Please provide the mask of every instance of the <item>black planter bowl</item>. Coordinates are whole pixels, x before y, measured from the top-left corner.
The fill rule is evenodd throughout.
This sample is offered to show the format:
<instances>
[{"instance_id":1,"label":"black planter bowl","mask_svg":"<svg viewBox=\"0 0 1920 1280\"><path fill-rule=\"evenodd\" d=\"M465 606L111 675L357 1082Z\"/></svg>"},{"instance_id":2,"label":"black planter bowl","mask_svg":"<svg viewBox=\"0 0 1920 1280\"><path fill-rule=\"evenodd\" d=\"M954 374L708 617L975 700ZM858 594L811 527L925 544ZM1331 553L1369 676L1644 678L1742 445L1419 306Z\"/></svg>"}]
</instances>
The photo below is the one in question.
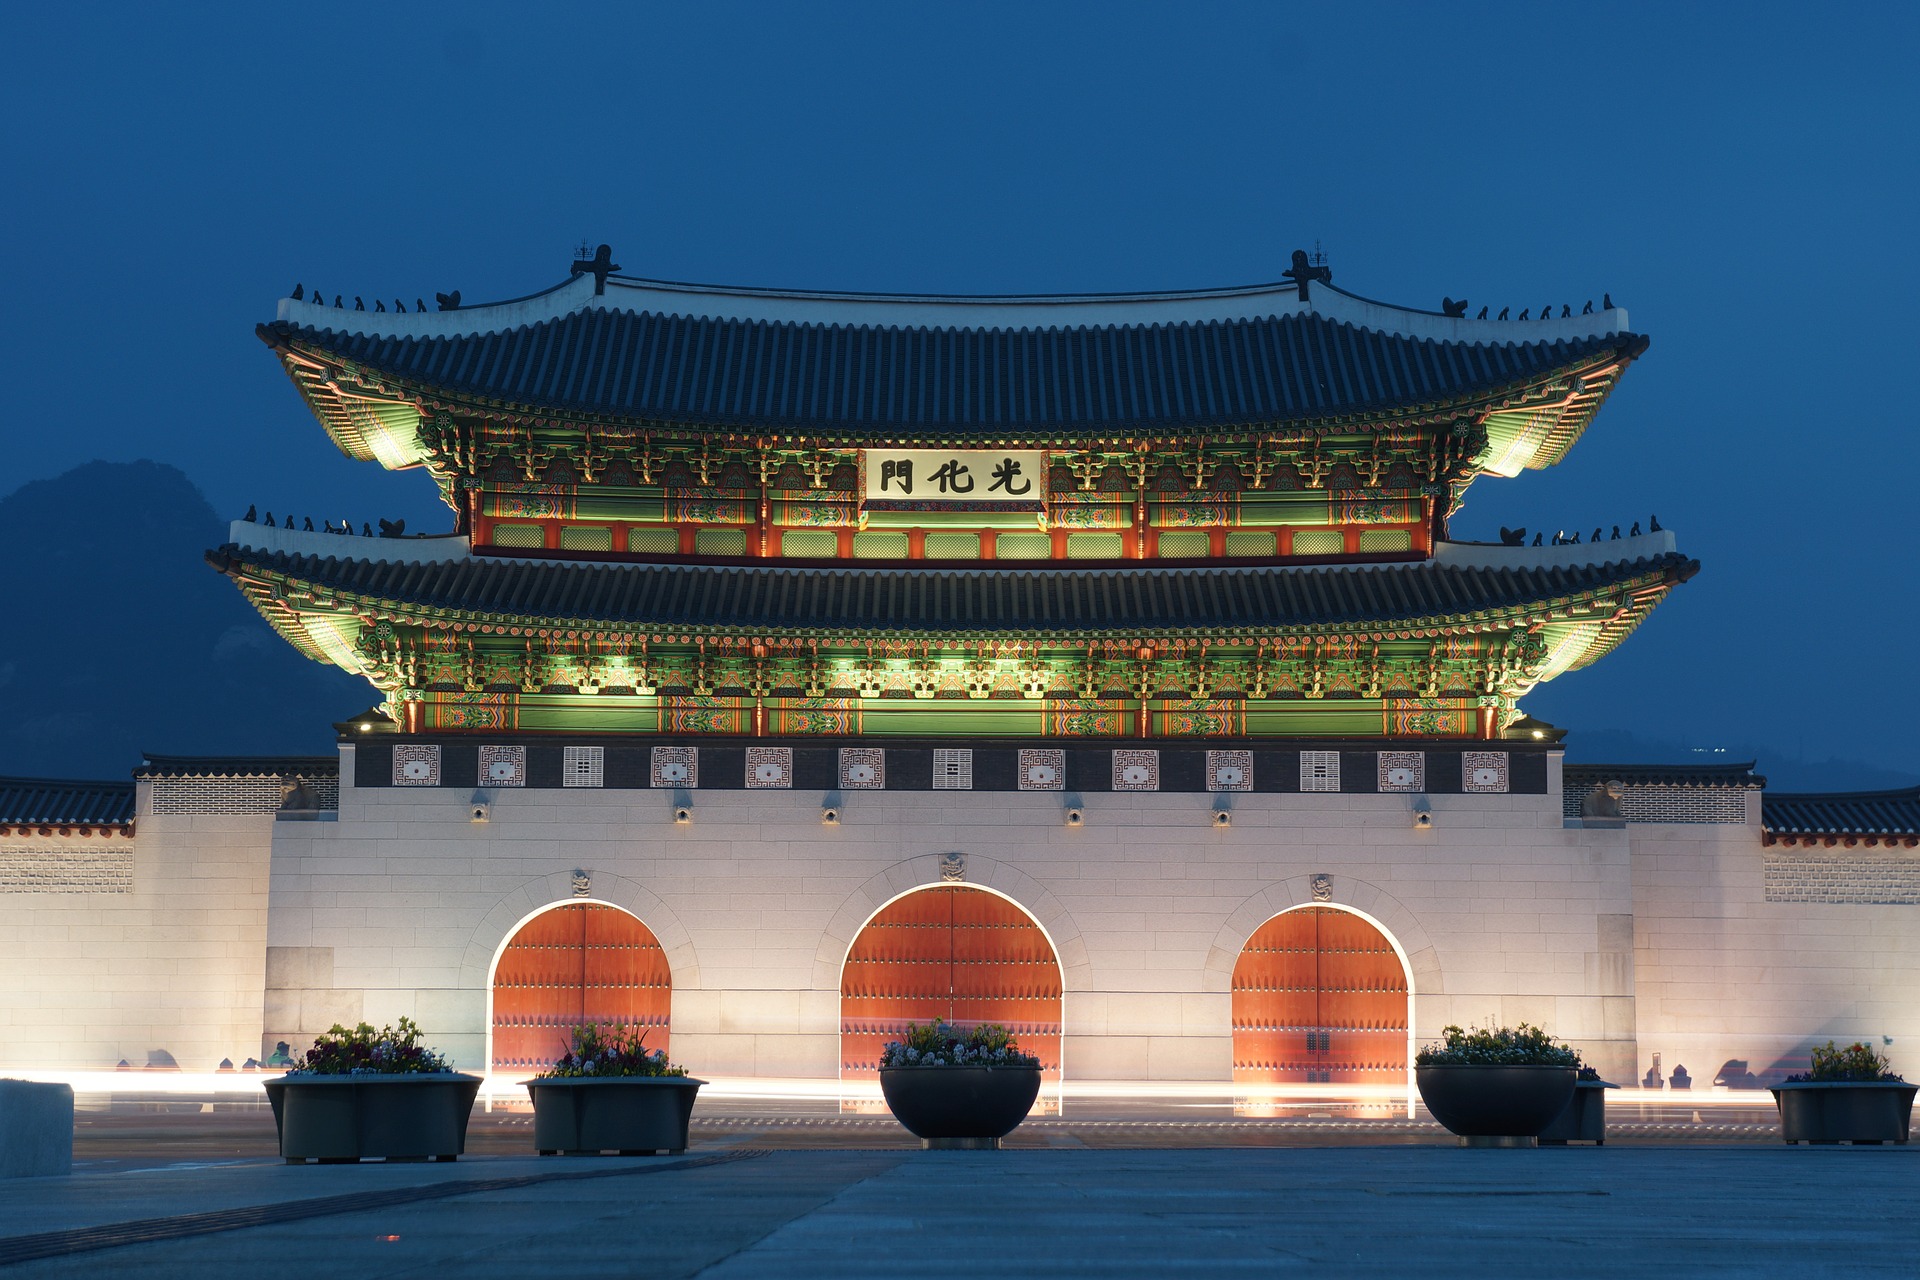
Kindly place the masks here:
<instances>
[{"instance_id":1,"label":"black planter bowl","mask_svg":"<svg viewBox=\"0 0 1920 1280\"><path fill-rule=\"evenodd\" d=\"M585 1155L611 1151L623 1155L679 1154L687 1148L690 1117L702 1080L685 1077L613 1077L605 1078L549 1078L524 1081L534 1104L534 1145L539 1154Z\"/></svg>"},{"instance_id":2,"label":"black planter bowl","mask_svg":"<svg viewBox=\"0 0 1920 1280\"><path fill-rule=\"evenodd\" d=\"M1026 1118L1037 1098L1041 1081L1040 1067L990 1066L898 1066L879 1069L882 1092L893 1115L928 1148L993 1148Z\"/></svg>"},{"instance_id":3,"label":"black planter bowl","mask_svg":"<svg viewBox=\"0 0 1920 1280\"><path fill-rule=\"evenodd\" d=\"M464 1150L468 1122L481 1080L478 1076L446 1071L427 1074L291 1075L263 1082L276 1122L282 1156L290 1163L348 1163L366 1159L454 1161Z\"/></svg>"},{"instance_id":4,"label":"black planter bowl","mask_svg":"<svg viewBox=\"0 0 1920 1280\"><path fill-rule=\"evenodd\" d=\"M1572 1066L1424 1065L1416 1067L1416 1079L1421 1098L1437 1122L1472 1145L1530 1145L1569 1106L1576 1088L1577 1070Z\"/></svg>"},{"instance_id":5,"label":"black planter bowl","mask_svg":"<svg viewBox=\"0 0 1920 1280\"><path fill-rule=\"evenodd\" d=\"M1600 1080L1578 1080L1571 1099L1564 1110L1537 1136L1540 1145L1565 1145L1574 1140L1605 1145L1605 1091L1620 1086Z\"/></svg>"},{"instance_id":6,"label":"black planter bowl","mask_svg":"<svg viewBox=\"0 0 1920 1280\"><path fill-rule=\"evenodd\" d=\"M1906 1144L1917 1085L1899 1081L1860 1081L1852 1082L1788 1082L1771 1088L1781 1119L1783 1139L1788 1143L1879 1145L1885 1143Z\"/></svg>"}]
</instances>

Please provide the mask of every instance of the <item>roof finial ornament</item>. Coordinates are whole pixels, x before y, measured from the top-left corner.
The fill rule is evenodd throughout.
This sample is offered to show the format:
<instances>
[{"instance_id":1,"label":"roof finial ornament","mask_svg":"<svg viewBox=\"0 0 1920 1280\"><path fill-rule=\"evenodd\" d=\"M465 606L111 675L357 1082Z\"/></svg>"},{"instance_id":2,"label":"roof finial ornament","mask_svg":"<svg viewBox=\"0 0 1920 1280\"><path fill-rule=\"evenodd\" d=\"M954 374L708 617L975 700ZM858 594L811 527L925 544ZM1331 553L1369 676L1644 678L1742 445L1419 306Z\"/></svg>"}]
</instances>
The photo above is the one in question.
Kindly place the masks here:
<instances>
[{"instance_id":1,"label":"roof finial ornament","mask_svg":"<svg viewBox=\"0 0 1920 1280\"><path fill-rule=\"evenodd\" d=\"M1615 305L1611 298L1610 293L1603 292L1602 310L1609 310L1615 309Z\"/></svg>"},{"instance_id":2,"label":"roof finial ornament","mask_svg":"<svg viewBox=\"0 0 1920 1280\"><path fill-rule=\"evenodd\" d=\"M1483 305L1476 318L1480 320L1484 320L1488 318L1489 306Z\"/></svg>"},{"instance_id":3,"label":"roof finial ornament","mask_svg":"<svg viewBox=\"0 0 1920 1280\"><path fill-rule=\"evenodd\" d=\"M289 296L292 300L299 301L305 297L303 283L297 282L295 288Z\"/></svg>"},{"instance_id":4,"label":"roof finial ornament","mask_svg":"<svg viewBox=\"0 0 1920 1280\"><path fill-rule=\"evenodd\" d=\"M603 296L607 275L620 270L620 266L612 261L612 252L609 245L604 243L599 245L590 259L583 255L571 264L570 273L573 277L591 273L595 278L595 296Z\"/></svg>"},{"instance_id":5,"label":"roof finial ornament","mask_svg":"<svg viewBox=\"0 0 1920 1280\"><path fill-rule=\"evenodd\" d=\"M1583 316L1592 314L1594 309L1592 300L1588 299L1585 303L1582 313Z\"/></svg>"},{"instance_id":6,"label":"roof finial ornament","mask_svg":"<svg viewBox=\"0 0 1920 1280\"><path fill-rule=\"evenodd\" d=\"M1443 296L1442 309L1444 315L1451 318L1464 318L1469 304L1467 299L1454 300L1449 296Z\"/></svg>"},{"instance_id":7,"label":"roof finial ornament","mask_svg":"<svg viewBox=\"0 0 1920 1280\"><path fill-rule=\"evenodd\" d=\"M1510 309L1508 306L1503 306L1502 311L1498 314L1497 319L1503 321L1508 320Z\"/></svg>"},{"instance_id":8,"label":"roof finial ornament","mask_svg":"<svg viewBox=\"0 0 1920 1280\"><path fill-rule=\"evenodd\" d=\"M455 290L450 293L436 293L436 300L438 307L441 312L456 310L460 305L461 294L459 290Z\"/></svg>"},{"instance_id":9,"label":"roof finial ornament","mask_svg":"<svg viewBox=\"0 0 1920 1280\"><path fill-rule=\"evenodd\" d=\"M1315 281L1331 284L1331 269L1324 265L1324 254L1312 255L1321 259L1320 263L1314 263L1305 249L1296 249L1292 254L1290 268L1282 274L1296 283L1300 300L1308 301L1310 282Z\"/></svg>"}]
</instances>

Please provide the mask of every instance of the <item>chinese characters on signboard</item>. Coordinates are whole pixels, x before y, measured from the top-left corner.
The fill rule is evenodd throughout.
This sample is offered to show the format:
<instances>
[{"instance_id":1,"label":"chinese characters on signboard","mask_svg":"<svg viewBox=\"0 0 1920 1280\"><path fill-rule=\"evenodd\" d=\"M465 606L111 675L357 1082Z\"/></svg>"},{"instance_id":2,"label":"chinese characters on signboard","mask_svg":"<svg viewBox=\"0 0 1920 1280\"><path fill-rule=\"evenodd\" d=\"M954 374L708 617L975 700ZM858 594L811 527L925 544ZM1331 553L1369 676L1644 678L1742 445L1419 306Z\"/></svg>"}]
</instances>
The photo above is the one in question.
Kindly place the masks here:
<instances>
[{"instance_id":1,"label":"chinese characters on signboard","mask_svg":"<svg viewBox=\"0 0 1920 1280\"><path fill-rule=\"evenodd\" d=\"M1042 450L866 450L863 459L863 503L868 509L923 510L1042 511L1047 488L1046 453Z\"/></svg>"}]
</instances>

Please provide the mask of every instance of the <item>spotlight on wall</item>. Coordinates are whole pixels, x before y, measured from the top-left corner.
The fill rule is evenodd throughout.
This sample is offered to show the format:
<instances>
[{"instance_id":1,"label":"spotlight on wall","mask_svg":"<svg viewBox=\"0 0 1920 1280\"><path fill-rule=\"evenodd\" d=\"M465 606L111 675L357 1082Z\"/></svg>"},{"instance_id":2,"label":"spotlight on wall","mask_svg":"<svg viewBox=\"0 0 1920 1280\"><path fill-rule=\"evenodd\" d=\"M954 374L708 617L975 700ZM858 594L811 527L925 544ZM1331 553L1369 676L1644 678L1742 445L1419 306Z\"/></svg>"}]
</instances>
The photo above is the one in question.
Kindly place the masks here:
<instances>
[{"instance_id":1,"label":"spotlight on wall","mask_svg":"<svg viewBox=\"0 0 1920 1280\"><path fill-rule=\"evenodd\" d=\"M470 821L474 823L487 823L490 819L490 796L484 791L479 791L473 794L470 804Z\"/></svg>"},{"instance_id":2,"label":"spotlight on wall","mask_svg":"<svg viewBox=\"0 0 1920 1280\"><path fill-rule=\"evenodd\" d=\"M686 805L679 805L674 808L673 815L674 822L679 825L685 825L690 824L692 817L691 807Z\"/></svg>"},{"instance_id":3,"label":"spotlight on wall","mask_svg":"<svg viewBox=\"0 0 1920 1280\"><path fill-rule=\"evenodd\" d=\"M1232 816L1230 811L1225 809L1215 809L1212 815L1212 824L1217 828L1229 828L1232 824Z\"/></svg>"},{"instance_id":4,"label":"spotlight on wall","mask_svg":"<svg viewBox=\"0 0 1920 1280\"><path fill-rule=\"evenodd\" d=\"M823 825L831 826L840 825L840 809L833 806L823 806L821 810L821 821Z\"/></svg>"},{"instance_id":5,"label":"spotlight on wall","mask_svg":"<svg viewBox=\"0 0 1920 1280\"><path fill-rule=\"evenodd\" d=\"M1427 830L1433 827L1433 814L1424 808L1415 812L1413 823L1414 830Z\"/></svg>"},{"instance_id":6,"label":"spotlight on wall","mask_svg":"<svg viewBox=\"0 0 1920 1280\"><path fill-rule=\"evenodd\" d=\"M1076 806L1065 809L1065 824L1070 827L1077 827L1083 825L1084 819L1084 812L1081 807Z\"/></svg>"}]
</instances>

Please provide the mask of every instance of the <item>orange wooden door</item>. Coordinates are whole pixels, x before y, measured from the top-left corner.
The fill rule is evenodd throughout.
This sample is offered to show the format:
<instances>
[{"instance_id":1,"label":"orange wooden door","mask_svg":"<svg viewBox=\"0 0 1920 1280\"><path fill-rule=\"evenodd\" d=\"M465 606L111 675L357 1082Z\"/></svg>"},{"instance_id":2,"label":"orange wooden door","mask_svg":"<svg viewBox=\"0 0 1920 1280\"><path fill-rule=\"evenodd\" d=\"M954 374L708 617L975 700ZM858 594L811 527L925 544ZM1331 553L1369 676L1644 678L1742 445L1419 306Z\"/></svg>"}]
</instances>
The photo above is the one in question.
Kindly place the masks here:
<instances>
[{"instance_id":1,"label":"orange wooden door","mask_svg":"<svg viewBox=\"0 0 1920 1280\"><path fill-rule=\"evenodd\" d=\"M647 926L625 912L602 904L577 903L548 910L528 921L510 940L495 969L494 985L492 1069L504 1072L536 1070L549 1065L568 1049L570 1027L584 1023L635 1025L645 1028L648 1049L668 1049L671 978L662 948Z\"/></svg>"},{"instance_id":2,"label":"orange wooden door","mask_svg":"<svg viewBox=\"0 0 1920 1280\"><path fill-rule=\"evenodd\" d=\"M939 886L916 891L888 905L867 924L850 948L842 978L842 1079L874 1079L884 1044L900 1037L910 1022L946 1021L963 1028L994 1022L1008 1026L1023 1049L1039 1056L1048 1082L1059 1077L1062 989L1060 966L1046 935L1021 908L995 894L965 886Z\"/></svg>"},{"instance_id":3,"label":"orange wooden door","mask_svg":"<svg viewBox=\"0 0 1920 1280\"><path fill-rule=\"evenodd\" d=\"M1312 906L1271 918L1250 938L1235 967L1232 990L1234 1080L1243 1083L1402 1084L1406 1079L1408 994L1404 971L1391 944L1379 930L1354 913Z\"/></svg>"}]
</instances>

